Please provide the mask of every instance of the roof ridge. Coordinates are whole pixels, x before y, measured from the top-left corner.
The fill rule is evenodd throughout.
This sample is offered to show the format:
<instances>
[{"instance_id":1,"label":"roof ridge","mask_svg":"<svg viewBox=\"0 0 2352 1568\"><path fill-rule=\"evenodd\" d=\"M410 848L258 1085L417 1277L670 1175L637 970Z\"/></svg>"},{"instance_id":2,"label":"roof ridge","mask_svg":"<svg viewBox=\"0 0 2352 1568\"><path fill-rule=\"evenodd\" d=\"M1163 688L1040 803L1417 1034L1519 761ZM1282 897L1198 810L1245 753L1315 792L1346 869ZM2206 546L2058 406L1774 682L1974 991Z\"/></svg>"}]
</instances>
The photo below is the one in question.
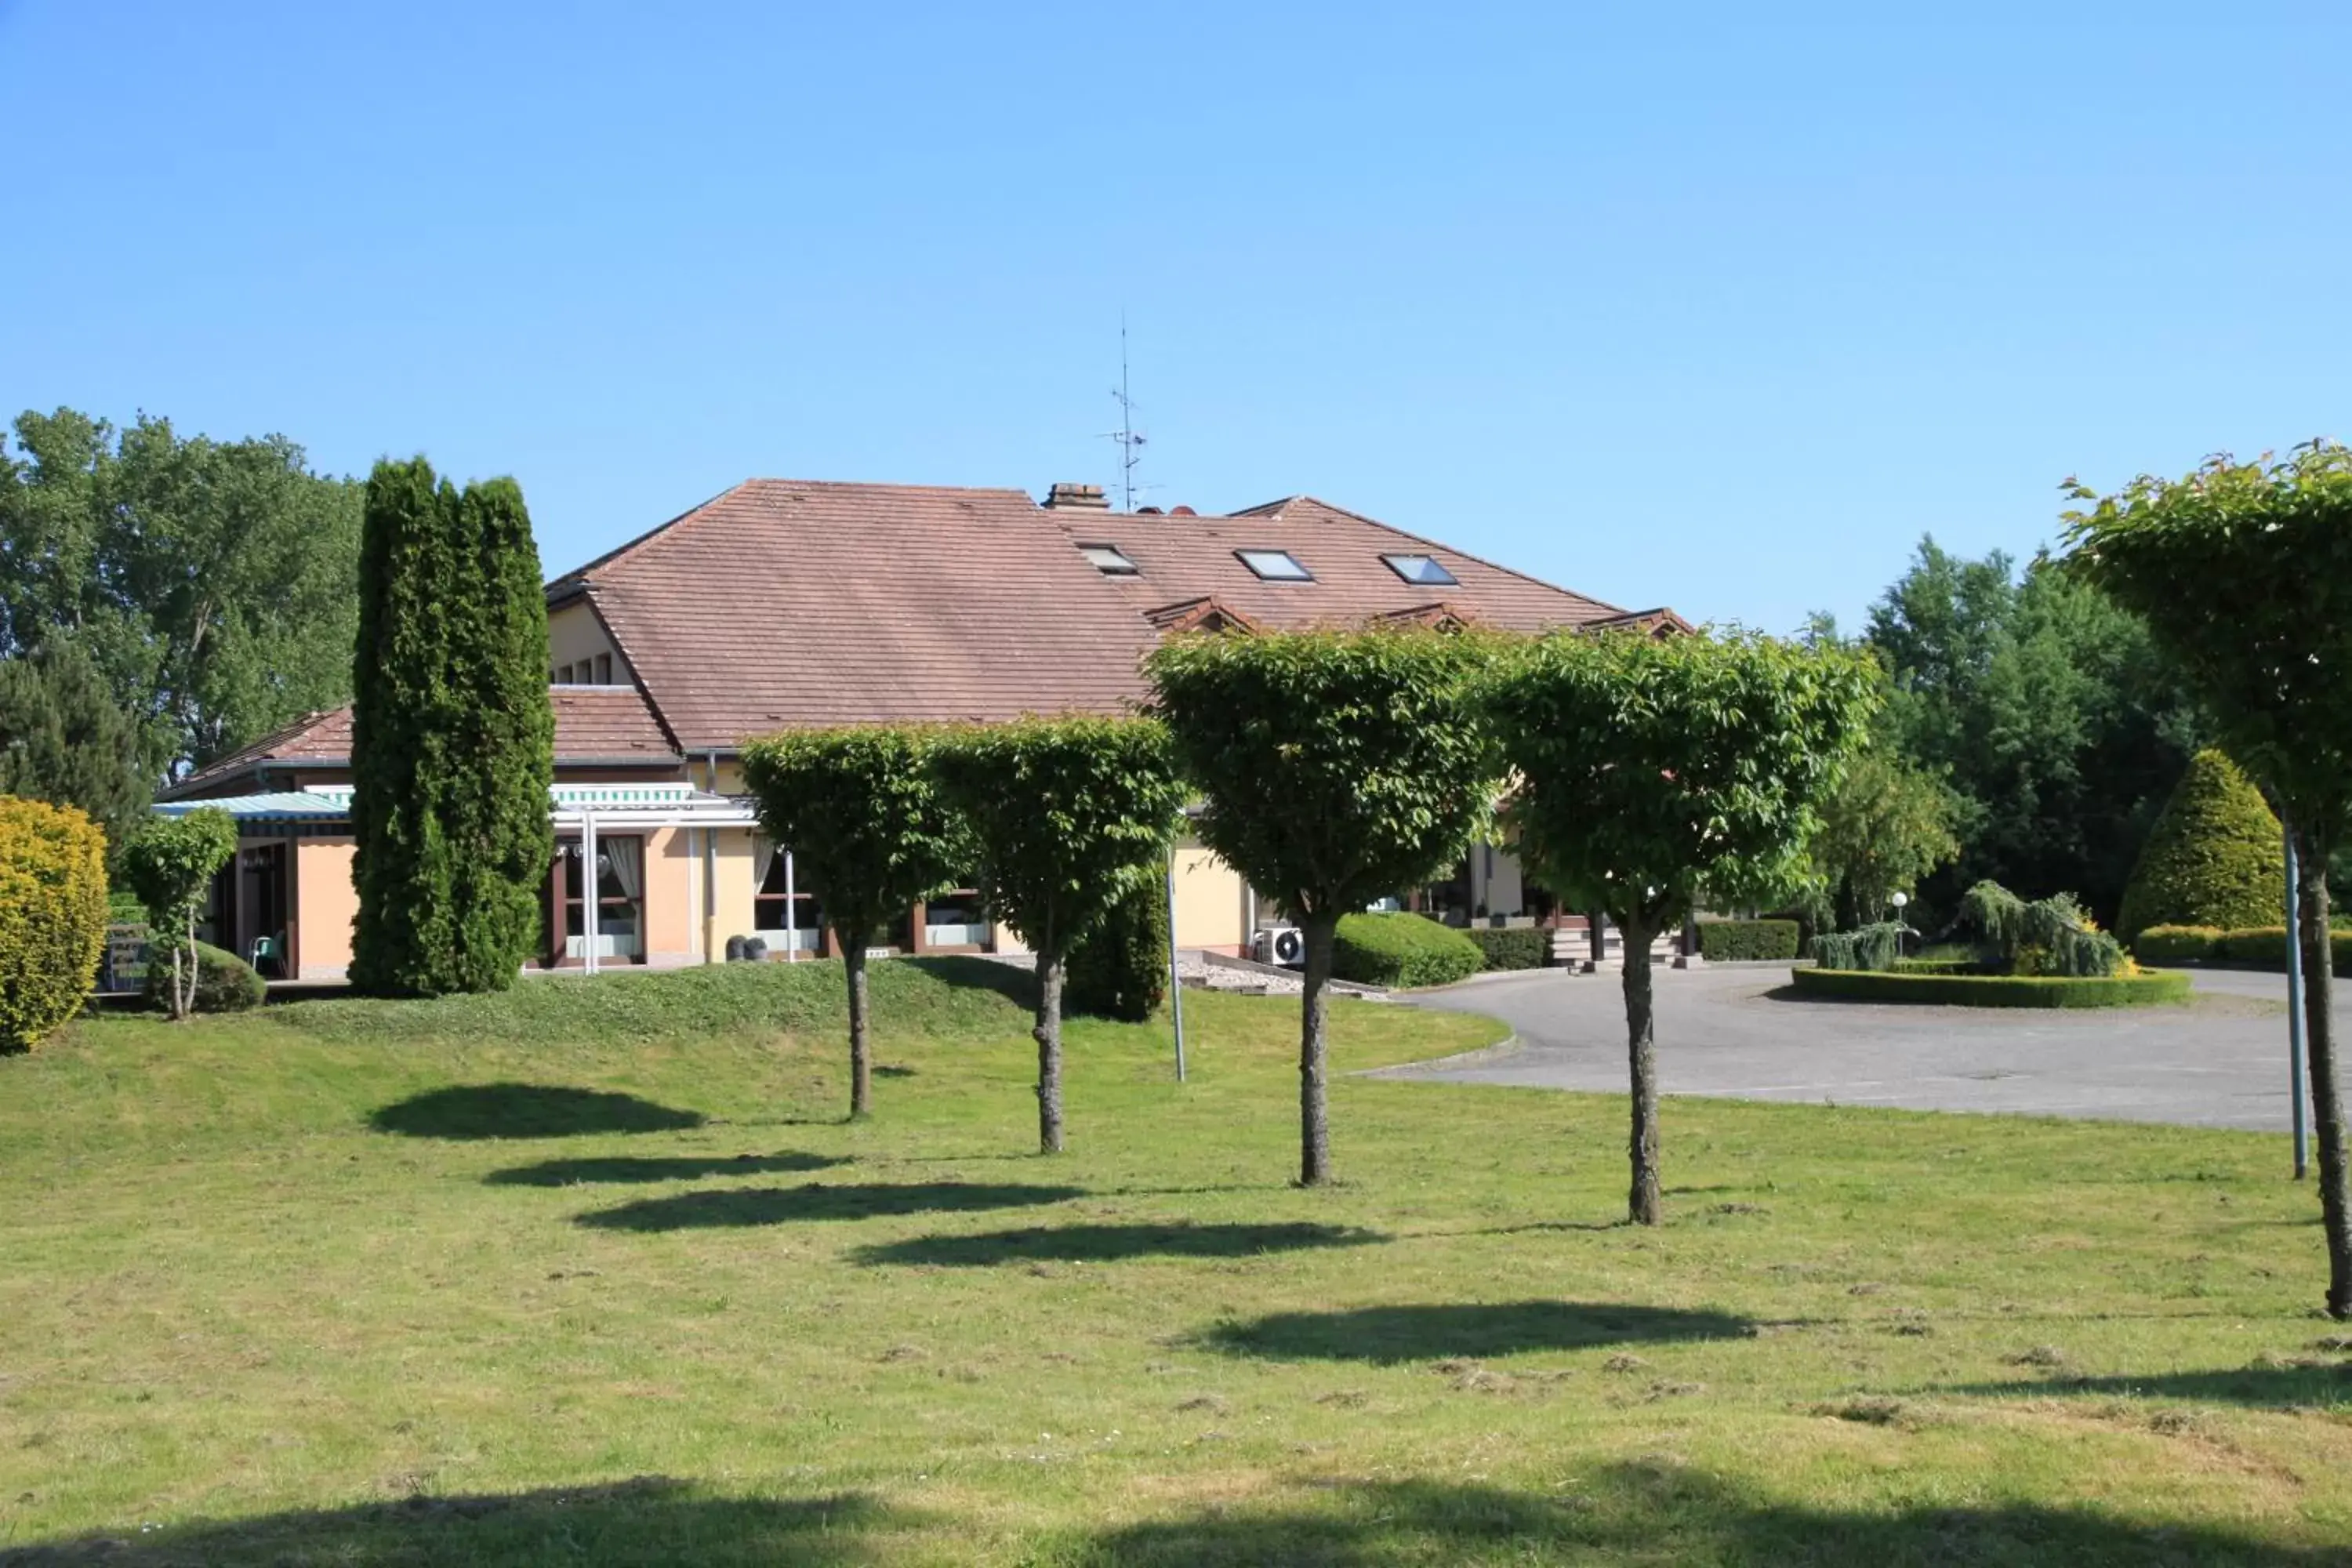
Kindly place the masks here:
<instances>
[{"instance_id":1,"label":"roof ridge","mask_svg":"<svg viewBox=\"0 0 2352 1568\"><path fill-rule=\"evenodd\" d=\"M550 595L582 584L590 574L651 543L673 529L691 521L722 501L748 489L778 488L838 490L874 490L1003 498L1016 497L1034 509L1045 510L1026 490L1015 487L916 484L880 480L807 479L754 475L736 482L694 506L615 546L582 565L549 580L545 589Z\"/></svg>"}]
</instances>

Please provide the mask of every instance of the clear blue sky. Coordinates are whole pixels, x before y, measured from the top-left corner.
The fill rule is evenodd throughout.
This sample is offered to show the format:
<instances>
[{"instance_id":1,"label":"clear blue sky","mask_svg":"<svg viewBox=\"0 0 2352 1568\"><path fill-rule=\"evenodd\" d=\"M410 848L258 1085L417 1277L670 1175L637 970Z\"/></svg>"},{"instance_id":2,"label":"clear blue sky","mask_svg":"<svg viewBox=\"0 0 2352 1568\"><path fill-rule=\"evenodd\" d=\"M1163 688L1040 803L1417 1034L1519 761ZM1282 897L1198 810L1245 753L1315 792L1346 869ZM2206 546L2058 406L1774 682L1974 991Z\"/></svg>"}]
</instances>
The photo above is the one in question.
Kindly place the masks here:
<instances>
[{"instance_id":1,"label":"clear blue sky","mask_svg":"<svg viewBox=\"0 0 2352 1568\"><path fill-rule=\"evenodd\" d=\"M1128 314L1152 503L1223 509L1306 490L1618 602L1789 630L1815 605L1852 622L1927 531L1969 552L2047 540L2067 473L2099 484L2352 428L2352 96L2341 7L2127 6L1935 29L1824 19L1761 28L1725 8L1328 5L207 5L0 0L0 140L10 151L0 263L0 405L161 414L215 436L284 431L339 472L420 450L458 475L516 474L553 572L752 475L1023 486L1112 478L1118 319Z\"/></svg>"}]
</instances>

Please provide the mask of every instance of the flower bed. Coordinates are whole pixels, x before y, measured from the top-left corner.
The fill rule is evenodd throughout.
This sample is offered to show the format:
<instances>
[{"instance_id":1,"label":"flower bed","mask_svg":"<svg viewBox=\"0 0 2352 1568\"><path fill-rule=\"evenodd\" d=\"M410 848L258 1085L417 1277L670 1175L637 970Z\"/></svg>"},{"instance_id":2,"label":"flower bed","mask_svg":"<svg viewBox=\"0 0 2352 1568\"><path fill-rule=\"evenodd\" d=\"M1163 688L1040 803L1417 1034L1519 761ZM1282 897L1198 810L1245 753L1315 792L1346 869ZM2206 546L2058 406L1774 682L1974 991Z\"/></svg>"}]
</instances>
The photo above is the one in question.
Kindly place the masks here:
<instances>
[{"instance_id":1,"label":"flower bed","mask_svg":"<svg viewBox=\"0 0 2352 1568\"><path fill-rule=\"evenodd\" d=\"M2020 976L1950 973L1801 969L1792 972L1793 989L1801 996L1831 999L1958 1006L2064 1008L2168 1005L2186 1001L2191 986L2188 973L2157 970L2106 977Z\"/></svg>"}]
</instances>

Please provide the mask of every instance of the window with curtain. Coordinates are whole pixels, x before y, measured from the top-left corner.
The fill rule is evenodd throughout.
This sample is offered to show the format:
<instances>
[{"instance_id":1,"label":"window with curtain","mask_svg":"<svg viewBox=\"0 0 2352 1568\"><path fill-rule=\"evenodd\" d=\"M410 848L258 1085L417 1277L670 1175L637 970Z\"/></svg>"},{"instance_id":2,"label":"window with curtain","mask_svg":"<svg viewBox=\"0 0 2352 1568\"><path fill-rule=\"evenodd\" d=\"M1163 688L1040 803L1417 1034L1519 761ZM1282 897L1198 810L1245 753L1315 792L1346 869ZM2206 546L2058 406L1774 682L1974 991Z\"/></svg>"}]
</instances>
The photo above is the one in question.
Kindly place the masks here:
<instances>
[{"instance_id":1,"label":"window with curtain","mask_svg":"<svg viewBox=\"0 0 2352 1568\"><path fill-rule=\"evenodd\" d=\"M594 879L598 922L597 955L601 958L635 958L642 955L644 839L636 835L598 835ZM580 838L567 837L559 842L565 906L565 957L577 960L587 953L585 893L590 879L582 865Z\"/></svg>"},{"instance_id":2,"label":"window with curtain","mask_svg":"<svg viewBox=\"0 0 2352 1568\"><path fill-rule=\"evenodd\" d=\"M788 901L786 856L761 836L753 840L754 915L755 928L773 951L781 951L787 940L804 952L821 951L824 914L814 894L795 886Z\"/></svg>"}]
</instances>

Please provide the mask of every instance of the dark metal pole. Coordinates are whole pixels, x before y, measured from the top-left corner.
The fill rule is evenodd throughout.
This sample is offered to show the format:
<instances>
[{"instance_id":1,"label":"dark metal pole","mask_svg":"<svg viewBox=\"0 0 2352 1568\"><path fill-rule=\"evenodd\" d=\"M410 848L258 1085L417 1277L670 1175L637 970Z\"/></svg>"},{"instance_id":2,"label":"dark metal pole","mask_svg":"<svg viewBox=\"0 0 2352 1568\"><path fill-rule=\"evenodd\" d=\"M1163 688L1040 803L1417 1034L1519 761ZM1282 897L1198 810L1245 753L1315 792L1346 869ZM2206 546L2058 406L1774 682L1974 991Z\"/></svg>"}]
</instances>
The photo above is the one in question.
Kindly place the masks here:
<instances>
[{"instance_id":1,"label":"dark metal pole","mask_svg":"<svg viewBox=\"0 0 2352 1568\"><path fill-rule=\"evenodd\" d=\"M1165 887L1169 932L1170 994L1174 1036L1176 1078L1181 1083L1186 1079L1186 1057L1181 970L1179 965L1176 930L1176 905L1172 851L1167 862Z\"/></svg>"},{"instance_id":2,"label":"dark metal pole","mask_svg":"<svg viewBox=\"0 0 2352 1568\"><path fill-rule=\"evenodd\" d=\"M2307 1122L2305 1081L2305 1028L2298 854L2291 826L2284 833L2286 879L2285 910L2290 1058L2290 1087L2294 1178L2301 1180L2307 1174Z\"/></svg>"}]
</instances>

